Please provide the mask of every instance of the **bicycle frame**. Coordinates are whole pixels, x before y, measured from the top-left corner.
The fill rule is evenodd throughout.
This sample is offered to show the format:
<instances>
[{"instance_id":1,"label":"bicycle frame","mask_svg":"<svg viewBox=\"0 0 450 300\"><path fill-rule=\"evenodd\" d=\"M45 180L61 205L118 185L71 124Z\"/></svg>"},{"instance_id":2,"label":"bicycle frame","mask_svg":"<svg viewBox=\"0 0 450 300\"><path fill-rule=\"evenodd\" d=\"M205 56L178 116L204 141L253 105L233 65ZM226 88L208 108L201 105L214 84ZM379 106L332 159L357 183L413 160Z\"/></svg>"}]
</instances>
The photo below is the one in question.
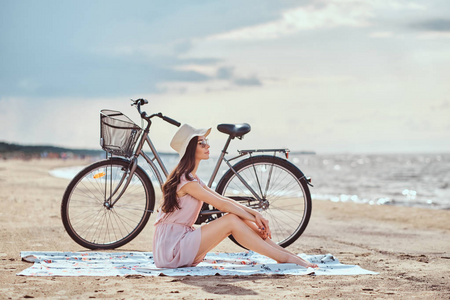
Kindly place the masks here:
<instances>
[{"instance_id":1,"label":"bicycle frame","mask_svg":"<svg viewBox=\"0 0 450 300\"><path fill-rule=\"evenodd\" d=\"M165 178L167 178L169 174L159 154L149 136L150 127L152 123L150 118L144 118L148 123L141 136L135 152L130 164L130 170L128 178L122 189L122 191L110 205L112 208L127 188L136 169L138 157L142 156L152 169L161 187L163 186L164 181L158 168L154 161L155 160L164 174ZM278 152L286 153L285 154L287 158L290 149L268 149L246 150L241 150L238 155L229 159L225 158L230 143L233 137L229 136L221 152L207 186L211 188L221 166L223 161L236 176L255 198L260 204L264 201L247 183L234 169L230 162L243 156L250 155L255 152L274 152L274 156ZM143 151L144 144L147 143L154 156L155 157L151 158ZM221 212L218 210L204 210L200 213L203 215L209 215L219 213ZM124 177L119 184L108 200L110 200L120 188L127 174L125 172ZM157 113L156 116L160 116Z\"/></svg>"}]
</instances>

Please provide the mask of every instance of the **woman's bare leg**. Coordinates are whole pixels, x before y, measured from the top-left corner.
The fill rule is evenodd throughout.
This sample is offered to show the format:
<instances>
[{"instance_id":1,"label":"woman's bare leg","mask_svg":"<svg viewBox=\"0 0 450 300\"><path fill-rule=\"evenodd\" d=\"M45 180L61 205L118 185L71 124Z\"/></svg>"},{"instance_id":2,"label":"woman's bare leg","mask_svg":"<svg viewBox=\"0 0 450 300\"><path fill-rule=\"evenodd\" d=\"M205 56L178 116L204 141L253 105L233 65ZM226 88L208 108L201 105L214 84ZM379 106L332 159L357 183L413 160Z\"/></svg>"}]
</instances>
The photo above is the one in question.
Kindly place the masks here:
<instances>
[{"instance_id":1,"label":"woman's bare leg","mask_svg":"<svg viewBox=\"0 0 450 300\"><path fill-rule=\"evenodd\" d=\"M294 263L306 267L314 266L313 265L286 251L273 246L266 242L240 218L233 214L228 214L206 225L202 226L201 231L201 244L195 260L201 258L224 239L231 234L240 244L249 249L273 259L280 263Z\"/></svg>"},{"instance_id":2,"label":"woman's bare leg","mask_svg":"<svg viewBox=\"0 0 450 300\"><path fill-rule=\"evenodd\" d=\"M291 256L294 256L294 258L302 260L305 264L309 264L310 263L306 261L299 257L293 253L282 247L276 243L271 240L271 239L268 238L264 240L264 241L273 247L278 249L281 251L285 252ZM248 226L259 235L259 231L258 228L255 223L252 222L247 220L243 220L247 225Z\"/></svg>"}]
</instances>

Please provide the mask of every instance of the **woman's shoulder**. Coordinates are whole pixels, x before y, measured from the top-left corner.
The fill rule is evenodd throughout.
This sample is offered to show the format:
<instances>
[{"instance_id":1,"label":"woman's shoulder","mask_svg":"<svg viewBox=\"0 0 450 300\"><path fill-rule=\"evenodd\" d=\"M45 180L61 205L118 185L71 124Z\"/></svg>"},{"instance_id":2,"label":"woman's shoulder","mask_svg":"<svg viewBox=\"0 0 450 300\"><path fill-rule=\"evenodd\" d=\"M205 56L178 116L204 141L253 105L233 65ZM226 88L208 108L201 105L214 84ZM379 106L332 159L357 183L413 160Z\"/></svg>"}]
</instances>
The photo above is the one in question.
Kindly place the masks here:
<instances>
[{"instance_id":1,"label":"woman's shoulder","mask_svg":"<svg viewBox=\"0 0 450 300\"><path fill-rule=\"evenodd\" d=\"M186 182L198 181L196 177L195 177L190 173L188 174L182 174L180 177L180 184Z\"/></svg>"},{"instance_id":2,"label":"woman's shoulder","mask_svg":"<svg viewBox=\"0 0 450 300\"><path fill-rule=\"evenodd\" d=\"M197 178L196 178L191 174L185 175L187 174L184 174L180 176L180 182L177 187L177 190L179 190L185 185L188 183L194 182L198 182Z\"/></svg>"},{"instance_id":3,"label":"woman's shoulder","mask_svg":"<svg viewBox=\"0 0 450 300\"><path fill-rule=\"evenodd\" d=\"M177 190L179 190L185 185L188 183L195 182L199 183L201 186L205 186L205 184L199 178L194 176L190 173L188 175L184 174L180 176L180 182L177 187Z\"/></svg>"}]
</instances>

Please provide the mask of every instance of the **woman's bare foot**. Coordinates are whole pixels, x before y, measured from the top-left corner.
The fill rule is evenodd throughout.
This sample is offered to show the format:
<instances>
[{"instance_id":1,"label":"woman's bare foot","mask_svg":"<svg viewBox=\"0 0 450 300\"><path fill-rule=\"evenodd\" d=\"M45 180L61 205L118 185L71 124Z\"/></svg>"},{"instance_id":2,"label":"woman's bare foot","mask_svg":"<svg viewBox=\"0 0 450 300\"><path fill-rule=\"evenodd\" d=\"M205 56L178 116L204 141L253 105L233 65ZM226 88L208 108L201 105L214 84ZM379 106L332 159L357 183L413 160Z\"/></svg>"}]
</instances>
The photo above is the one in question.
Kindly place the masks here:
<instances>
[{"instance_id":1,"label":"woman's bare foot","mask_svg":"<svg viewBox=\"0 0 450 300\"><path fill-rule=\"evenodd\" d=\"M312 268L319 268L317 264L314 264L302 259L302 258L299 257L294 255L290 255L288 261L286 262L290 263L294 263L296 264L304 267L307 268L311 267Z\"/></svg>"},{"instance_id":2,"label":"woman's bare foot","mask_svg":"<svg viewBox=\"0 0 450 300\"><path fill-rule=\"evenodd\" d=\"M319 269L319 266L317 264L309 263L307 267L310 268Z\"/></svg>"}]
</instances>

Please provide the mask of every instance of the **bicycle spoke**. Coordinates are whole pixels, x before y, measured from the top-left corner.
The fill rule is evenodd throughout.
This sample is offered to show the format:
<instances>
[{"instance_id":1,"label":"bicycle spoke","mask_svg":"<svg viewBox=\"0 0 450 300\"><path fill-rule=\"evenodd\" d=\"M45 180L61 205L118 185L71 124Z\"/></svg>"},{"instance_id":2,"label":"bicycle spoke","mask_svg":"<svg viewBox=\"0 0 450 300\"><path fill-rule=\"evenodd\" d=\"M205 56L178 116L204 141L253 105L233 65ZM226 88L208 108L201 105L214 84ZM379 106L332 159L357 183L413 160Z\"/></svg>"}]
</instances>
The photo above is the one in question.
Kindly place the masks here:
<instances>
[{"instance_id":1,"label":"bicycle spoke","mask_svg":"<svg viewBox=\"0 0 450 300\"><path fill-rule=\"evenodd\" d=\"M80 228L80 232L79 232L81 236L88 235L90 230L95 227L94 226L94 225L99 216L101 216L102 210L98 210L97 215L93 218L91 220L91 226L87 226L87 225L86 223L82 223L86 225L86 226L82 226ZM82 228L85 228L83 231ZM100 218L101 220L101 217Z\"/></svg>"},{"instance_id":2,"label":"bicycle spoke","mask_svg":"<svg viewBox=\"0 0 450 300\"><path fill-rule=\"evenodd\" d=\"M274 166L272 163L270 170L267 180L264 194L263 195L264 198L268 197L267 196L268 191L270 186L272 174L274 167Z\"/></svg>"},{"instance_id":3,"label":"bicycle spoke","mask_svg":"<svg viewBox=\"0 0 450 300\"><path fill-rule=\"evenodd\" d=\"M120 223L122 223L124 230L126 230L126 226L124 226L124 224L121 218L120 219L114 211L112 211L111 215L115 222L117 228L119 232L120 236L127 236L122 231Z\"/></svg>"},{"instance_id":4,"label":"bicycle spoke","mask_svg":"<svg viewBox=\"0 0 450 300\"><path fill-rule=\"evenodd\" d=\"M123 215L119 214L119 212L117 210L113 209L112 212L114 214L119 218L123 219L124 221L126 220L131 222L135 222L134 220L122 214ZM139 216L138 214L137 216Z\"/></svg>"},{"instance_id":5,"label":"bicycle spoke","mask_svg":"<svg viewBox=\"0 0 450 300\"><path fill-rule=\"evenodd\" d=\"M272 237L273 239L275 234L275 240L274 240L276 243L281 242L280 238L278 238L279 234L279 228L283 228L280 224L279 220L271 215L271 212L267 211L265 212L270 216L268 217L269 221L269 229L270 227L273 232L272 233ZM282 237L281 239L283 239Z\"/></svg>"},{"instance_id":6,"label":"bicycle spoke","mask_svg":"<svg viewBox=\"0 0 450 300\"><path fill-rule=\"evenodd\" d=\"M73 224L74 227L82 227L86 226L86 223L93 220L94 219L90 216L93 215L95 216L95 214L91 213L91 215L89 215L85 214L85 216L81 218L74 223ZM101 212L101 210L98 210L98 212ZM78 214L80 215L84 214L82 213ZM75 220L77 216L75 216L74 218Z\"/></svg>"},{"instance_id":7,"label":"bicycle spoke","mask_svg":"<svg viewBox=\"0 0 450 300\"><path fill-rule=\"evenodd\" d=\"M254 177L256 180L258 187L259 192L260 190L260 195L264 196L263 195L263 194L260 182L259 181L259 175L258 177L255 165L252 165L254 173Z\"/></svg>"}]
</instances>

